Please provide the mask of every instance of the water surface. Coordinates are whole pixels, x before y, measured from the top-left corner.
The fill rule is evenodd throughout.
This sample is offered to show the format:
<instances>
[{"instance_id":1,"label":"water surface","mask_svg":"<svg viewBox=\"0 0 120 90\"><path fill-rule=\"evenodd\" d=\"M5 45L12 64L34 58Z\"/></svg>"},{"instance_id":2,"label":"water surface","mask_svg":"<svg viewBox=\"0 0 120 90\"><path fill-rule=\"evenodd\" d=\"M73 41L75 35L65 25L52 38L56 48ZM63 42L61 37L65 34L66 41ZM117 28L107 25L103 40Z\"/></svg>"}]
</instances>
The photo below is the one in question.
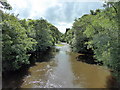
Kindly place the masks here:
<instances>
[{"instance_id":1,"label":"water surface","mask_svg":"<svg viewBox=\"0 0 120 90\"><path fill-rule=\"evenodd\" d=\"M53 58L48 62L36 63L36 66L31 67L29 70L30 73L31 71L31 74L25 77L24 80L23 85L22 83L21 88L103 88L107 87L107 78L110 74L110 72L105 68L100 66L87 64L76 60L76 58L79 54L78 53L74 53L70 51L70 46L68 44L64 44L64 46L56 46L57 49L59 49L59 53L58 51Z\"/></svg>"},{"instance_id":2,"label":"water surface","mask_svg":"<svg viewBox=\"0 0 120 90\"><path fill-rule=\"evenodd\" d=\"M78 61L76 59L77 56L81 54L71 52L70 47L68 44L63 43L63 45L57 46L51 52L51 54L47 55L49 56L51 55L52 58L42 55L43 58L38 58L40 59L36 61L42 61L40 60L42 59L46 59L47 57L47 61L43 62L36 62L35 65L31 66L31 67L24 71L23 69L19 72L13 75L8 75L6 79L3 79L3 87L7 87L18 88L16 87L25 88L107 88L108 86L108 77L112 76L111 75L108 69L104 67L95 65L92 65ZM45 60L42 60L43 61Z\"/></svg>"}]
</instances>

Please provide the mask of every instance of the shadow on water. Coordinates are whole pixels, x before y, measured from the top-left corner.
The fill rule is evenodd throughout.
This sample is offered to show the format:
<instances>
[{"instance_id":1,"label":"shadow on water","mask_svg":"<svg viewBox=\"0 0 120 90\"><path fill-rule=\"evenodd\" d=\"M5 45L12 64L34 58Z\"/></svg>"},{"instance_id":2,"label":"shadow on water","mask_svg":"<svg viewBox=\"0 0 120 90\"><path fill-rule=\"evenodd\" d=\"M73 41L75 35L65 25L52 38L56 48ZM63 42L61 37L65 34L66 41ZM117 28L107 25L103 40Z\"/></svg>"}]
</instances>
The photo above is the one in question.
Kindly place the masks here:
<instances>
[{"instance_id":1,"label":"shadow on water","mask_svg":"<svg viewBox=\"0 0 120 90\"><path fill-rule=\"evenodd\" d=\"M30 73L29 68L35 66L36 66L36 62L48 62L53 58L54 58L55 55L58 51L59 53L59 50L54 48L52 48L50 49L45 52L38 52L32 53L29 59L30 63L29 65L23 65L22 68L21 68L18 70L14 71L10 72L12 71L5 73L6 72L2 73L2 86L3 90L5 88L13 88L11 89L21 88L19 87L23 84L24 80L23 81L24 77L25 77L32 74Z\"/></svg>"},{"instance_id":2,"label":"shadow on water","mask_svg":"<svg viewBox=\"0 0 120 90\"><path fill-rule=\"evenodd\" d=\"M107 77L107 81L106 84L107 82L107 87L111 89L110 90L114 89L112 88L119 89L120 89L120 82L119 78L116 78L115 76L116 72L112 70L110 70L111 74L111 75ZM120 75L120 74L116 74L119 75ZM118 72L117 71L117 73L118 73ZM119 76L118 75L118 77L119 77Z\"/></svg>"},{"instance_id":3,"label":"shadow on water","mask_svg":"<svg viewBox=\"0 0 120 90\"><path fill-rule=\"evenodd\" d=\"M107 76L107 80L106 84L107 82L107 87L111 89L112 90L112 88L116 88L117 86L116 87L117 82L115 77L111 75L109 76Z\"/></svg>"},{"instance_id":4,"label":"shadow on water","mask_svg":"<svg viewBox=\"0 0 120 90\"><path fill-rule=\"evenodd\" d=\"M84 54L86 55L82 54L76 57L77 61L81 61L86 63L91 64L103 65L103 63L99 61L99 62L92 56L94 55Z\"/></svg>"},{"instance_id":5,"label":"shadow on water","mask_svg":"<svg viewBox=\"0 0 120 90\"><path fill-rule=\"evenodd\" d=\"M78 87L82 88L106 88L106 87L110 88L114 85L115 81L114 77L112 77L108 69L105 68L101 66L95 65L89 65L92 64L96 64L96 63L93 59L92 55L85 55L81 54L81 55L78 53L70 52L68 44L63 46L57 47L47 50L47 52L42 52L44 53L39 52L39 53L37 52L31 55L30 59L31 64L23 67L20 70L4 75L7 76L3 78L3 88L13 88L11 89L19 88L41 88L46 87L44 88L55 87L57 88L62 87L69 87L74 88ZM83 63L84 62L86 63Z\"/></svg>"},{"instance_id":6,"label":"shadow on water","mask_svg":"<svg viewBox=\"0 0 120 90\"><path fill-rule=\"evenodd\" d=\"M76 58L78 62L79 61L89 64L92 64L100 66L104 65L103 64L103 63L99 61L99 62L92 56L94 55L87 54L83 55L82 53L80 56L79 54ZM106 87L110 89L111 90L114 88L120 88L120 84L118 83L117 82L116 78L115 78L113 74L112 76L113 71L109 70L111 74L106 77ZM118 86L118 84L119 84L119 85Z\"/></svg>"},{"instance_id":7,"label":"shadow on water","mask_svg":"<svg viewBox=\"0 0 120 90\"><path fill-rule=\"evenodd\" d=\"M82 54L77 56L76 55L76 60L79 61L89 64L93 64L96 65L101 66L104 64L102 62L98 62L93 56L94 55L84 54L86 55ZM109 70L108 70L111 74L106 77L106 87L110 89L108 90L112 90L114 88L120 88L120 87L117 82L116 78L112 75L113 71Z\"/></svg>"},{"instance_id":8,"label":"shadow on water","mask_svg":"<svg viewBox=\"0 0 120 90\"><path fill-rule=\"evenodd\" d=\"M60 49L57 49L54 47L51 48L46 51L42 52L35 52L31 55L29 60L30 60L31 65L34 65L36 61L37 62L49 62L53 57L54 59L55 54L60 51L58 50Z\"/></svg>"},{"instance_id":9,"label":"shadow on water","mask_svg":"<svg viewBox=\"0 0 120 90\"><path fill-rule=\"evenodd\" d=\"M23 78L31 73L28 71L29 67L28 65L26 66L25 66L20 69L16 71L9 72L5 73L3 73L2 78L2 88L12 88L13 89L18 88L22 85L23 81Z\"/></svg>"}]
</instances>

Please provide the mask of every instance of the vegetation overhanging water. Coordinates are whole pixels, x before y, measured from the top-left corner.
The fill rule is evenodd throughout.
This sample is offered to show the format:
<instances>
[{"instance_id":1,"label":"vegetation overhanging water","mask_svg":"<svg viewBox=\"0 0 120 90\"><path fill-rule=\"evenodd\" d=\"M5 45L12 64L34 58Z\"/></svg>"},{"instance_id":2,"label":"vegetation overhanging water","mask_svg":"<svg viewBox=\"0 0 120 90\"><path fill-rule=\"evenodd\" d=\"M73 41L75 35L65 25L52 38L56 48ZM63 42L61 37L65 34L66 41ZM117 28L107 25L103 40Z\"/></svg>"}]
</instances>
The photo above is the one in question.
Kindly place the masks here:
<instances>
[{"instance_id":1,"label":"vegetation overhanging water","mask_svg":"<svg viewBox=\"0 0 120 90\"><path fill-rule=\"evenodd\" d=\"M2 9L10 10L13 8L8 3L1 1L0 2L1 5L0 10L0 15L2 18L1 22L0 20L0 25L2 25L2 68L3 76L7 74L3 74L11 71L11 73L15 71L16 72L20 69L23 73L25 68L22 67L32 64L31 63L41 62L39 66L39 68L44 68L44 66L48 68L50 68L50 66L46 64L51 62L48 60L46 55L42 60L37 60L47 54L46 51L50 49L51 47L55 46L56 43L65 42L69 44L72 51L76 52L80 54L87 54L88 56L92 55L96 62L109 68L113 75L110 81L115 82L115 78L119 83L120 81L120 55L119 57L120 48L119 39L120 41L119 35L120 27L120 14L119 10L120 2L105 2L103 6L104 6L104 9L90 10L90 14L86 14L79 18L75 19L75 20L71 29L67 28L65 34L62 34L58 29L58 28L53 25L46 20L41 18L36 20L30 19L21 19L21 20L16 16L18 15L11 14L5 13L7 12L2 11ZM95 65L91 65L91 70L86 68L88 64L84 64L73 59L73 61L71 59L73 54L65 51L67 50L64 48L68 45L61 45L63 44L59 45L58 46L60 50L56 55L53 55L55 60L57 60L52 63L58 64L55 69L50 69L48 70L44 69L42 70L46 72L41 72L41 74L38 74L43 76L44 80L42 87L66 87L70 86L75 87L79 87L79 83L79 78L75 79L78 80L77 85L76 82L72 83L74 77L76 75L80 76L81 74L84 77L80 79L83 79L83 84L80 84L82 88L83 87L92 87L91 83L89 83L90 78L91 74L91 71L96 71L96 70L92 68ZM58 80L54 82L59 81L57 86L53 86L56 84L51 84L49 83L54 83L48 78L52 78L49 75L53 72L53 73L58 72L58 70L64 78L64 70L59 71L60 67L61 68L64 67L69 73L68 78L66 78L66 82L63 82L61 80L55 79ZM18 86L13 84L14 83L24 82L24 80L20 78L16 78L18 77L24 76L24 74L23 74L19 76L17 72L16 74L13 75L17 81L12 80L12 79L13 78L7 80L13 81L6 84L7 85L11 83L11 87ZM79 59L84 59L84 55L80 55L76 58ZM79 61L84 61L89 63L92 59L88 59L82 60ZM32 60L32 54L34 54L36 58L36 61ZM35 68L37 68L37 63L36 66L30 67L36 72ZM64 83L69 83L67 84L61 85L61 82ZM46 61L46 62L45 66L42 61ZM40 85L35 85L31 87L40 86L42 85ZM27 68L25 73L28 73L27 72L29 68ZM103 73L99 76L98 72L99 79ZM36 78L39 77L36 73ZM79 66L84 66L84 68L82 67L80 68ZM79 69L73 69L78 68L82 71L77 70ZM84 83L85 79L87 83ZM72 63L75 61L76 61L76 63ZM78 67L77 66L78 62L79 63ZM39 79L37 84L39 84ZM50 52L48 55L51 55ZM57 58L57 55L58 55L59 58ZM37 82L33 82L31 83L36 83ZM67 67L65 66L63 65L67 65ZM59 73L58 75L55 76L59 76ZM62 60L64 61L59 61ZM32 71L31 74L32 76ZM74 73L77 72L76 74ZM79 72L80 74L77 73ZM80 73L83 72L82 74ZM12 77L12 73L11 76Z\"/></svg>"}]
</instances>

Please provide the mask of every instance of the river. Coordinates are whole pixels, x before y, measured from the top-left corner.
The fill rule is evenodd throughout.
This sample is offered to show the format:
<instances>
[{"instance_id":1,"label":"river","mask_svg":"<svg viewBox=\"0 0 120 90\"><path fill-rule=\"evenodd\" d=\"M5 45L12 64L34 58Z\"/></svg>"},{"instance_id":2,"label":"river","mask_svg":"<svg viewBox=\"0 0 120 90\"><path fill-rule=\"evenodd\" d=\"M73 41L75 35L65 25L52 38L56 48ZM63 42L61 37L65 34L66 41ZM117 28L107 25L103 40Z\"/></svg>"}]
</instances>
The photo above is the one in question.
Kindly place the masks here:
<instances>
[{"instance_id":1,"label":"river","mask_svg":"<svg viewBox=\"0 0 120 90\"><path fill-rule=\"evenodd\" d=\"M107 68L100 66L96 65L92 65L78 61L77 62L76 57L80 54L71 52L70 47L68 44L63 43L63 45L62 46L58 46L54 47L57 48L51 52L52 54L51 53L52 58L50 58L48 57L49 60L44 62L36 62L35 65L34 65L29 68L28 68L26 72L23 73L22 71L16 74L17 75L12 75L11 78L7 79L3 81L3 87L7 87L18 88L16 87L25 88L107 88L108 86L108 81L109 83L108 77L112 76L111 75L111 74ZM22 76L21 74L22 72ZM27 72L27 75L26 73Z\"/></svg>"}]
</instances>

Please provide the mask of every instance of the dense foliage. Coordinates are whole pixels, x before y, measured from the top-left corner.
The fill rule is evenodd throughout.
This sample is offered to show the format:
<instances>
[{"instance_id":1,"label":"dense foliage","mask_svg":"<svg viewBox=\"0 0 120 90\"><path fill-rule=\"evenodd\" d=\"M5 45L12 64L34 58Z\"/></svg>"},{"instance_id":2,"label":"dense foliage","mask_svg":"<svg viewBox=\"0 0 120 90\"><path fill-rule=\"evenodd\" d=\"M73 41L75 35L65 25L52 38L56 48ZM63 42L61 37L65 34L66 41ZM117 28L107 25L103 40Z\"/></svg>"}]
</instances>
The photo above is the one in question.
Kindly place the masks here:
<instances>
[{"instance_id":1,"label":"dense foliage","mask_svg":"<svg viewBox=\"0 0 120 90\"><path fill-rule=\"evenodd\" d=\"M26 52L31 49L32 49L32 47L35 42L35 40L31 38L30 38L27 36L25 28L23 28L16 17L12 15L7 14L3 14L2 19L3 19L2 24L2 38L3 44L2 42L2 47L3 53L2 51L3 57L2 56L3 64L3 68L4 70L8 69L12 70L10 69L18 69L21 65L22 64L26 64L30 63L28 61L28 56L30 55L26 55Z\"/></svg>"},{"instance_id":2,"label":"dense foliage","mask_svg":"<svg viewBox=\"0 0 120 90\"><path fill-rule=\"evenodd\" d=\"M1 6L0 7L0 8L4 9L11 10L12 8L10 4L6 2L0 1Z\"/></svg>"},{"instance_id":3,"label":"dense foliage","mask_svg":"<svg viewBox=\"0 0 120 90\"><path fill-rule=\"evenodd\" d=\"M120 77L120 54L119 56L120 51L119 34L120 27L119 29L120 23L119 19L120 15L119 10L120 2L108 2L110 3L105 3L104 6L105 8L102 10L98 9L94 11L92 10L90 10L90 14L85 15L80 18L76 19L71 30L70 29L66 37L66 41L71 44L71 46L73 49L73 51L80 52L84 53L89 51L90 49L94 52L94 56L97 60L98 61L102 61L104 65L108 66L109 67L114 70L116 76L119 77Z\"/></svg>"},{"instance_id":4,"label":"dense foliage","mask_svg":"<svg viewBox=\"0 0 120 90\"><path fill-rule=\"evenodd\" d=\"M65 34L63 36L59 31L57 28L46 20L41 18L42 19L34 20L30 19L26 20L27 19L20 20L13 14L8 14L3 12L0 9L0 13L2 12L2 17L2 21L0 21L0 25L2 26L2 61L3 71L9 71L18 69L22 67L22 65L28 64L30 63L29 59L30 53L28 55L28 52L32 52L36 51L41 52L45 51L49 48L53 46L60 41L66 42L70 44L73 51L81 53L88 53L92 51L97 61L102 61L104 65L108 66L109 67L114 70L115 74L119 80L120 82L120 54L119 56L120 50L120 46L119 39L120 41L119 35L120 27L119 29L120 23L120 14L119 10L120 2L108 2L110 3L105 3L104 6L105 8L101 10L100 9L94 10L96 11L90 10L90 14L87 14L81 17L82 18L75 19L72 29L67 29ZM3 6L2 8L4 9L8 9L8 10L12 9L10 5L6 3L0 2Z\"/></svg>"},{"instance_id":5,"label":"dense foliage","mask_svg":"<svg viewBox=\"0 0 120 90\"><path fill-rule=\"evenodd\" d=\"M57 28L43 19L35 20L30 20L32 19L26 20L27 19L19 20L16 16L12 14L2 13L2 22L0 22L0 24L2 24L2 57L2 61L3 71L7 71L16 70L20 68L24 65L26 64L30 64L29 58L31 54L29 52L39 51L40 52L46 51L46 50L54 45L59 41L61 34Z\"/></svg>"}]
</instances>

